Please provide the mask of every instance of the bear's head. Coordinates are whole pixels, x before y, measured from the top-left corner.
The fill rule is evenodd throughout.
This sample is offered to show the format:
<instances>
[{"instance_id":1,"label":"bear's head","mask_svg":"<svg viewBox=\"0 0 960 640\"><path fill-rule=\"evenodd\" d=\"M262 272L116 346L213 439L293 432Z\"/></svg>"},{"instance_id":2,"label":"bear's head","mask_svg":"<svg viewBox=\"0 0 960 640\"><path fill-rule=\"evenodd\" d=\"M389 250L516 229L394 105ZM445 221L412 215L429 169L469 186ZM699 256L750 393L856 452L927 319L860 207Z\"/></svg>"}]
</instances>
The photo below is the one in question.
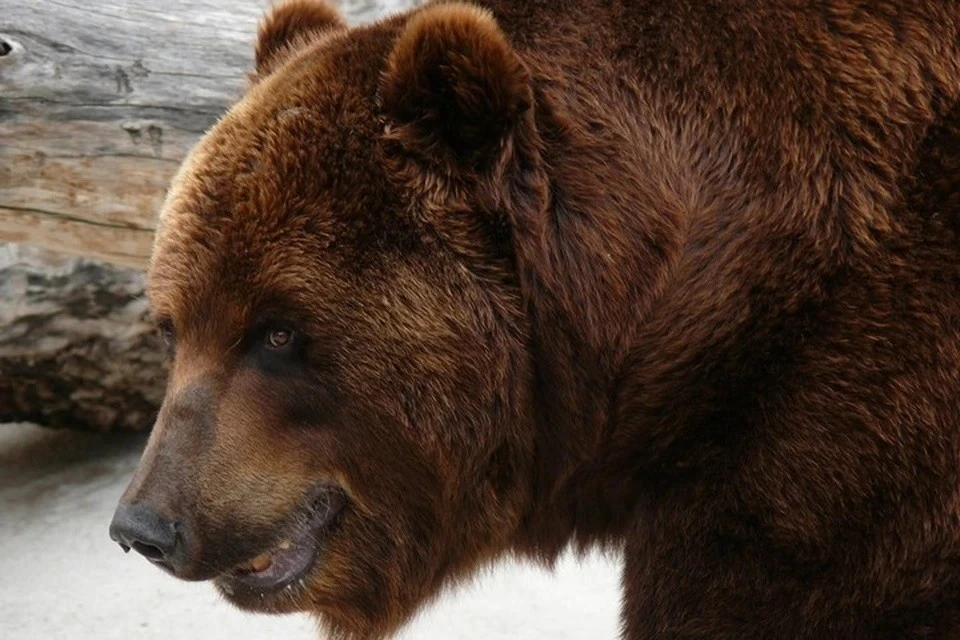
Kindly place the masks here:
<instances>
[{"instance_id":1,"label":"bear's head","mask_svg":"<svg viewBox=\"0 0 960 640\"><path fill-rule=\"evenodd\" d=\"M151 308L170 350L171 372L166 395L142 460L110 527L113 537L182 579L213 580L226 598L244 608L270 612L310 611L337 635L374 638L390 632L449 581L466 575L508 548L530 507L535 439L530 415L534 376L530 360L529 329L514 243L518 212L535 211L545 199L528 72L490 14L465 4L441 4L365 27L347 28L335 10L318 1L294 0L277 6L260 26L254 77L246 94L196 146L173 182L159 224L147 281Z\"/></svg>"}]
</instances>

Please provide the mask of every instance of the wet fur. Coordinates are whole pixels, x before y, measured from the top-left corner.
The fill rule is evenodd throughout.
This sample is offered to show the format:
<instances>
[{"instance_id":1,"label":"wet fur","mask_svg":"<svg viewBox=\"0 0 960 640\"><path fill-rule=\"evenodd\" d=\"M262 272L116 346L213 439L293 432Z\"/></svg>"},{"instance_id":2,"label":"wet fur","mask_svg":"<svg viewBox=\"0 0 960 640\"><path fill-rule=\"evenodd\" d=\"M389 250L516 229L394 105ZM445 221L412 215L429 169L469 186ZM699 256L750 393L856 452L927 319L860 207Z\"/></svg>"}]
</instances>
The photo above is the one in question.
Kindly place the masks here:
<instances>
[{"instance_id":1,"label":"wet fur","mask_svg":"<svg viewBox=\"0 0 960 640\"><path fill-rule=\"evenodd\" d=\"M161 220L150 275L151 305L177 327L177 350L168 394L141 468L125 499L149 499L193 523L199 579L256 555L312 483L332 478L352 501L306 589L263 609L312 611L337 637L374 638L389 634L445 586L506 553L552 562L566 546L621 548L625 552L623 622L627 640L666 638L960 638L960 63L960 4L935 0L910 3L825 0L809 3L709 0L594 2L490 0L473 5L435 4L367 26L345 30L328 8L304 0L279 6L261 29L256 76L247 95L199 145L175 181ZM296 366L267 374L250 354L258 326L280 319L310 337Z\"/></svg>"}]
</instances>

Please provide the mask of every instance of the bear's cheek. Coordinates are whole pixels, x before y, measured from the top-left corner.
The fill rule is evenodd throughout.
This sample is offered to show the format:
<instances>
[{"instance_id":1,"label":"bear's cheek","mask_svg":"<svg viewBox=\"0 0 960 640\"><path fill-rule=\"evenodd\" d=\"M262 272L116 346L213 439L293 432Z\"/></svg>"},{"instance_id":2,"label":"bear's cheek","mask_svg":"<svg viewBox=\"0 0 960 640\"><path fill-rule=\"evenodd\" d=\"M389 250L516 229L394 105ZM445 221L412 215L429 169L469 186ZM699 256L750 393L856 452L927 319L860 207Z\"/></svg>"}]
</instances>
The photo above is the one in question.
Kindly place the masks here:
<instances>
[{"instance_id":1,"label":"bear's cheek","mask_svg":"<svg viewBox=\"0 0 960 640\"><path fill-rule=\"evenodd\" d=\"M209 511L224 511L222 519L231 521L228 525L262 527L286 515L295 504L317 483L335 483L341 473L338 469L331 430L316 416L313 423L291 418L291 411L303 411L298 407L299 397L311 395L308 389L280 384L264 376L241 372L226 384L214 410L215 422L213 439L208 454L202 457L196 470L198 496Z\"/></svg>"},{"instance_id":2,"label":"bear's cheek","mask_svg":"<svg viewBox=\"0 0 960 640\"><path fill-rule=\"evenodd\" d=\"M239 371L230 376L212 410L214 425L206 450L196 458L191 470L198 509L211 530L260 531L282 521L317 484L335 485L344 492L357 516L378 522L378 531L412 517L422 518L425 511L440 509L446 478L456 473L435 440L407 423L388 402L380 402L351 391L340 395L301 380L272 378L253 371ZM185 446L192 447L193 438L183 438Z\"/></svg>"},{"instance_id":3,"label":"bear's cheek","mask_svg":"<svg viewBox=\"0 0 960 640\"><path fill-rule=\"evenodd\" d=\"M449 469L424 451L422 444L383 403L340 396L341 406L308 417L292 383L237 373L218 401L214 442L197 470L198 502L196 520L202 532L205 561L224 568L254 557L284 536L291 514L302 508L303 496L319 485L328 483L343 491L347 503L305 578L277 598L243 589L243 585L223 580L218 582L225 596L246 609L274 611L306 610L348 612L368 608L364 603L386 600L385 594L439 553L433 546L445 525L446 498Z\"/></svg>"}]
</instances>

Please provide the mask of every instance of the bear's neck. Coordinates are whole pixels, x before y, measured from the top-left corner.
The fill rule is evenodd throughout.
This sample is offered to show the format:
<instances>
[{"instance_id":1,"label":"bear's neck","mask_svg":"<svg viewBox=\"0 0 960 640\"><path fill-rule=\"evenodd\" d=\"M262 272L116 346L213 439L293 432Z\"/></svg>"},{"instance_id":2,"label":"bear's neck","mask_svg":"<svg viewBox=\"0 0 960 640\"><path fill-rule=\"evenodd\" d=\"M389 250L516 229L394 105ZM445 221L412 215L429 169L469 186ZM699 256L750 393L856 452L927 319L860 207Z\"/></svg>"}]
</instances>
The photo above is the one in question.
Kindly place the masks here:
<instances>
[{"instance_id":1,"label":"bear's neck","mask_svg":"<svg viewBox=\"0 0 960 640\"><path fill-rule=\"evenodd\" d=\"M538 126L545 142L541 152L549 194L535 224L525 226L516 239L518 260L527 293L533 337L538 460L533 505L519 547L541 555L560 552L572 539L579 544L615 543L634 509L625 489L630 480L610 465L612 434L617 380L640 330L640 323L665 286L682 245L682 210L664 184L636 179L655 158L615 156L607 150L626 146L615 139L628 134L625 114L592 114L603 126L589 132L568 125L582 107L575 94L555 96L537 92ZM585 104L594 98L585 94L578 99Z\"/></svg>"}]
</instances>

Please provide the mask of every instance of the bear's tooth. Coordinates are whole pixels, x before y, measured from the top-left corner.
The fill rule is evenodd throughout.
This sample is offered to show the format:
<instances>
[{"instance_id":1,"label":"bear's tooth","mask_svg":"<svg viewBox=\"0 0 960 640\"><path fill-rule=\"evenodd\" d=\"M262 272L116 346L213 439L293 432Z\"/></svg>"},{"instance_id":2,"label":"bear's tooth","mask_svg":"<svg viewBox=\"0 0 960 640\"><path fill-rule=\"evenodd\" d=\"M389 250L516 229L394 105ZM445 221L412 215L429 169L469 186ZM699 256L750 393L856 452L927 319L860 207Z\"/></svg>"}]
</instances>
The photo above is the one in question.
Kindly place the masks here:
<instances>
[{"instance_id":1,"label":"bear's tooth","mask_svg":"<svg viewBox=\"0 0 960 640\"><path fill-rule=\"evenodd\" d=\"M259 555L249 562L254 571L259 572L263 571L270 567L272 563L272 555L266 552Z\"/></svg>"},{"instance_id":2,"label":"bear's tooth","mask_svg":"<svg viewBox=\"0 0 960 640\"><path fill-rule=\"evenodd\" d=\"M292 541L288 540L284 540L277 546L281 550L289 550L293 545Z\"/></svg>"}]
</instances>

